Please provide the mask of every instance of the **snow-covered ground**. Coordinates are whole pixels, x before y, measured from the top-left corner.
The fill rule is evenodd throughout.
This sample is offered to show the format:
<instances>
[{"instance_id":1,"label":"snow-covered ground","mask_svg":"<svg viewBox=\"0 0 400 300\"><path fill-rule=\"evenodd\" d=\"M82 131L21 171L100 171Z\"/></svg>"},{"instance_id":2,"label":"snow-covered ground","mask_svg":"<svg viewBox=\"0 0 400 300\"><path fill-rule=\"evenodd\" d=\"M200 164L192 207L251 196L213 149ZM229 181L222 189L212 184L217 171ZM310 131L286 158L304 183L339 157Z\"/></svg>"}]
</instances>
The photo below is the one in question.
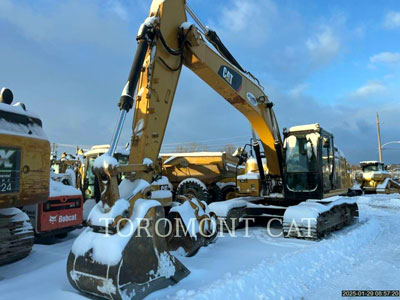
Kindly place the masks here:
<instances>
[{"instance_id":1,"label":"snow-covered ground","mask_svg":"<svg viewBox=\"0 0 400 300\"><path fill-rule=\"evenodd\" d=\"M330 235L321 241L317 242L270 237L264 227L254 227L249 230L249 237L245 237L245 229L238 230L236 238L227 236L218 239L216 243L201 249L195 257L187 258L174 253L190 270L191 274L176 285L149 295L145 300L156 299L302 299L343 299L340 292L344 289L400 289L400 195L371 195L358 197L360 212L360 222L352 226ZM71 287L66 276L66 259L73 241L80 231L75 231L64 241L54 245L35 245L32 254L28 257L13 264L0 267L0 299L87 299ZM279 233L281 228L277 227L273 233Z\"/></svg>"}]
</instances>

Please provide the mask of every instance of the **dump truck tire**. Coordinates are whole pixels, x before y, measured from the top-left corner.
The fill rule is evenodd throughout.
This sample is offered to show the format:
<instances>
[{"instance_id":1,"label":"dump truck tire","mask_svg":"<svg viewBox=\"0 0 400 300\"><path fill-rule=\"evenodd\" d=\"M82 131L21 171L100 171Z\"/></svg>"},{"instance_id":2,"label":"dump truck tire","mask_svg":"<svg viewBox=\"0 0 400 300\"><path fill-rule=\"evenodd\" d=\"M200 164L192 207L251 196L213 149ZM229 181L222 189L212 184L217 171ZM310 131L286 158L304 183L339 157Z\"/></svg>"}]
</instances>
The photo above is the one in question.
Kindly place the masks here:
<instances>
[{"instance_id":1,"label":"dump truck tire","mask_svg":"<svg viewBox=\"0 0 400 300\"><path fill-rule=\"evenodd\" d=\"M217 202L226 200L224 198L222 189L217 185L212 185L214 186L210 187L208 193L209 191L210 202Z\"/></svg>"},{"instance_id":2,"label":"dump truck tire","mask_svg":"<svg viewBox=\"0 0 400 300\"><path fill-rule=\"evenodd\" d=\"M235 195L234 194L235 190L235 186L233 185L226 185L222 190L223 201L231 199L235 197L237 196Z\"/></svg>"},{"instance_id":3,"label":"dump truck tire","mask_svg":"<svg viewBox=\"0 0 400 300\"><path fill-rule=\"evenodd\" d=\"M205 201L208 203L210 202L210 195L205 185L199 180L193 178L189 178L184 180L178 185L176 192L177 195L182 195L197 198L198 200Z\"/></svg>"}]
</instances>

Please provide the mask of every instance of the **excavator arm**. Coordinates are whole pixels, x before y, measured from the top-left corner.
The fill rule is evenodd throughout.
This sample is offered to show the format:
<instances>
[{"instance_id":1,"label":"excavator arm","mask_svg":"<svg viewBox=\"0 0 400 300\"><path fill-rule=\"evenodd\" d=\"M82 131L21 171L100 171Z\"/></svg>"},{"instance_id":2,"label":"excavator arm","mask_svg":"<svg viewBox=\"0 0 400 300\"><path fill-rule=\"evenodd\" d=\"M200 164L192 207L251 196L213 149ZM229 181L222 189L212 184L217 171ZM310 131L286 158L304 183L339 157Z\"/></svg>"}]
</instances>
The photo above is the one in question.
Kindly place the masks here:
<instances>
[{"instance_id":1,"label":"excavator arm","mask_svg":"<svg viewBox=\"0 0 400 300\"><path fill-rule=\"evenodd\" d=\"M260 138L266 156L269 174L281 176L281 164L279 153L282 144L272 105L260 85L252 81L211 30L206 36L219 52L212 51L198 28L186 22L186 11L193 14L186 5L185 0L154 0L151 6L149 16L140 27L137 37L138 45L130 73L119 102L121 114L108 152L96 159L93 170L100 181L101 201L93 208L88 218L88 226L75 241L67 263L67 270L70 283L78 290L100 297L115 299L141 299L151 292L175 283L190 273L169 251L183 248L188 256L194 255L200 247L212 242L216 236L216 217L201 200L184 197L178 200L182 203L171 207L172 196L164 201L154 201L151 183L157 180L156 167L182 66L187 66L247 118ZM129 161L128 165L119 165L113 157L126 116L132 108L134 113ZM195 235L185 233L182 237L164 233L164 213L168 213L167 218L173 223L173 232L179 233L190 227L190 221L195 220ZM140 235L141 220L147 220L147 236ZM127 177L118 185L118 173L124 173Z\"/></svg>"},{"instance_id":2,"label":"excavator arm","mask_svg":"<svg viewBox=\"0 0 400 300\"><path fill-rule=\"evenodd\" d=\"M260 86L253 81L242 71L236 61L231 62L209 47L199 29L186 22L185 0L176 0L174 1L154 1L146 24L151 25L147 28L152 32L152 40L148 42L148 47L138 83L135 107L132 137L129 164L141 164L147 158L154 162L157 161L167 124L182 65L186 66L190 69L248 119L261 141L267 160L268 171L272 175L281 175L280 163L276 148L281 146L281 142L278 125L272 108L272 104ZM151 172L137 173L136 177L151 180ZM232 60L233 56L227 57Z\"/></svg>"}]
</instances>

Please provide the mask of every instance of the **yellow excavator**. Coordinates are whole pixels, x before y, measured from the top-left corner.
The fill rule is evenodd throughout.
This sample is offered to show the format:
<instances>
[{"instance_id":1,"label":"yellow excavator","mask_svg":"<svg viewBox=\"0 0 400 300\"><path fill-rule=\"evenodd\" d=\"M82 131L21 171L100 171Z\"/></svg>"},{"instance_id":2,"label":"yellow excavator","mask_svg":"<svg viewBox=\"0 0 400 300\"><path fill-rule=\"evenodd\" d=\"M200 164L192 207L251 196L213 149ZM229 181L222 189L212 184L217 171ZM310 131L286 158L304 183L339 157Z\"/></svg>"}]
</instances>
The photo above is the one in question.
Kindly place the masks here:
<instances>
[{"instance_id":1,"label":"yellow excavator","mask_svg":"<svg viewBox=\"0 0 400 300\"><path fill-rule=\"evenodd\" d=\"M335 189L335 159L333 136L316 126L295 132L289 132L285 141L292 158L286 161L278 124L270 102L258 80L250 73L243 69L222 43L215 31L204 26L184 0L154 0L151 5L149 15L140 27L137 36L138 45L130 73L119 102L120 116L108 152L96 159L92 169L100 182L101 200L91 211L87 221L88 226L75 240L67 261L67 275L70 282L76 289L92 296L113 299L141 299L150 293L176 283L191 273L177 258L171 255L169 251L181 249L188 256L194 255L200 248L214 241L217 233L216 216L202 199L197 199L182 195L173 199L170 191L155 190L162 180L157 174L159 155L182 66L188 67L248 119L257 137L253 138L252 147L258 169L258 199L267 199L270 191L290 180L290 197L280 199L282 203L301 204L308 202L297 210L291 210L291 216L296 219L304 213L308 217L310 212L320 211L314 225L317 232L320 225L325 226L324 230L336 228L349 224L358 214L358 208L354 201L341 199L336 200L304 201L314 194L319 200L328 192ZM113 157L127 113L134 106L130 154L128 164L119 164ZM186 13L190 14L199 27L187 22ZM260 143L263 149L268 171L264 170ZM118 173L124 173L125 177L118 185ZM284 173L292 169L290 179ZM174 224L171 231L167 224ZM320 185L326 177L327 182ZM216 50L211 50L210 43Z\"/></svg>"}]
</instances>

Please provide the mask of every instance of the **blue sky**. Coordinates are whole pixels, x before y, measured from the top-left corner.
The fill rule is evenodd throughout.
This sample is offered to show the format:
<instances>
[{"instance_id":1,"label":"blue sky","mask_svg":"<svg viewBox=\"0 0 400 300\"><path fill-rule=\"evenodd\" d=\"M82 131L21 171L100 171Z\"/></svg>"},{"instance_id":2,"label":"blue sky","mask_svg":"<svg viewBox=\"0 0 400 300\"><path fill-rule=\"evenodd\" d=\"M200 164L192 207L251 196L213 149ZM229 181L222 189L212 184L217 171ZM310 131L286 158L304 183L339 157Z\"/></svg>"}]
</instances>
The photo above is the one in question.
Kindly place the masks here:
<instances>
[{"instance_id":1,"label":"blue sky","mask_svg":"<svg viewBox=\"0 0 400 300\"><path fill-rule=\"evenodd\" d=\"M352 162L377 159L377 143L374 113L380 112L383 143L400 139L400 1L368 1L232 0L226 1L204 0L190 0L189 3L205 24L217 30L222 39L241 64L261 80L267 94L274 103L280 127L317 122L334 132L337 144ZM52 142L81 145L109 143L119 111L116 104L130 68L136 46L135 37L138 27L147 15L151 1L137 0L76 0L54 1L46 0L24 1L1 0L0 5L1 66L0 82L13 90L17 100L25 103L27 107L41 115L45 129ZM243 144L250 134L248 121L188 70L183 69L165 138L165 150L173 150L175 142L202 141L214 148L228 142ZM384 160L388 163L400 162L400 145L384 151ZM130 139L131 114L121 140L121 145Z\"/></svg>"}]
</instances>

